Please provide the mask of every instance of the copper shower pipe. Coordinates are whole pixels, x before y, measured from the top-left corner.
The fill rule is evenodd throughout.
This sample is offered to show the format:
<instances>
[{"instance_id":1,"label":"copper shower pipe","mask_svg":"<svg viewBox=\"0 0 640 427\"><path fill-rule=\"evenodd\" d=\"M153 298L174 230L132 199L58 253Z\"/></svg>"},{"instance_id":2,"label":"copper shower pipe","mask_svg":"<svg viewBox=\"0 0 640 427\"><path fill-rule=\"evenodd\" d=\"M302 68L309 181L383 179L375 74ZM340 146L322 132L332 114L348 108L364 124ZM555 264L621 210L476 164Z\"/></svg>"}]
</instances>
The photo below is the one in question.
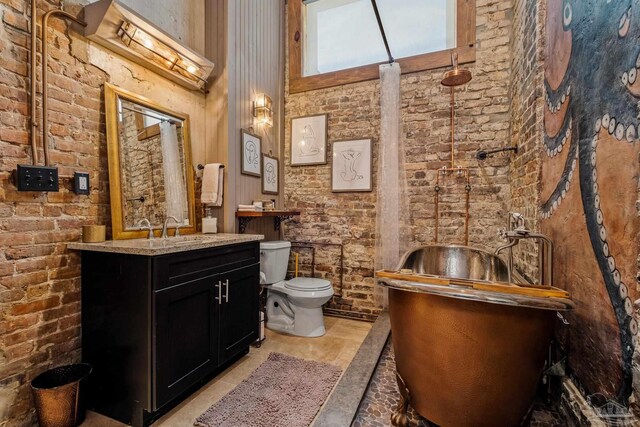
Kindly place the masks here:
<instances>
[{"instance_id":1,"label":"copper shower pipe","mask_svg":"<svg viewBox=\"0 0 640 427\"><path fill-rule=\"evenodd\" d=\"M470 175L468 167L455 166L454 154L455 128L455 87L463 85L467 83L472 79L472 75L470 71L458 67L458 54L454 51L451 55L453 69L445 72L441 81L442 85L450 88L450 120L451 136L450 147L451 163L449 168L445 167L438 170L435 189L435 243L438 243L439 215L440 174L445 174L449 172L456 172L459 174L464 174L466 180L465 189L466 194L465 199L465 239L464 244L468 246L469 226L469 208L470 198L469 194L471 189L470 182Z\"/></svg>"},{"instance_id":2,"label":"copper shower pipe","mask_svg":"<svg viewBox=\"0 0 640 427\"><path fill-rule=\"evenodd\" d=\"M451 143L451 168L455 168L454 159L454 148L455 126L455 87L451 86L450 89L451 97L450 106L451 110L450 115L451 140L450 145Z\"/></svg>"},{"instance_id":3,"label":"copper shower pipe","mask_svg":"<svg viewBox=\"0 0 640 427\"><path fill-rule=\"evenodd\" d=\"M57 17L72 21L84 27L86 23L74 16L62 10L52 10L45 13L42 18L41 30L42 58L41 62L42 94L42 141L45 165L49 166L48 127L48 75L47 71L48 63L48 45L47 41L48 23L50 17ZM37 0L32 0L31 5L31 17L32 21L31 42L31 141L33 155L33 164L38 164L37 147L37 133L38 123L36 117L36 75L37 57L36 53L37 47L37 33L36 16L37 12L36 3Z\"/></svg>"}]
</instances>

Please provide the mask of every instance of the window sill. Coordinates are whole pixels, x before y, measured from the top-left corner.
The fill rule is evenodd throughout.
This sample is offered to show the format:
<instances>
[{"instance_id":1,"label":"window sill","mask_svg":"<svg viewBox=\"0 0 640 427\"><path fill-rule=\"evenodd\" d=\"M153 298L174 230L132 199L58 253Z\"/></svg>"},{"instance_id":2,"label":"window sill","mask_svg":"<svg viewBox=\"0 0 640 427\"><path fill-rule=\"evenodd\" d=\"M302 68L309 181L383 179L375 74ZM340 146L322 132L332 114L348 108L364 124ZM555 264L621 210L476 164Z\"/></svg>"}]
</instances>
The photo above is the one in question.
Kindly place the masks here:
<instances>
[{"instance_id":1,"label":"window sill","mask_svg":"<svg viewBox=\"0 0 640 427\"><path fill-rule=\"evenodd\" d=\"M290 78L289 83L289 93L292 94L328 88L366 81L374 80L379 78L379 65L384 63L379 63L364 66L306 77ZM400 65L403 74L405 74L451 66L451 53L454 51L458 53L460 63L470 63L475 61L476 57L476 50L474 46L458 48L398 59L396 60Z\"/></svg>"}]
</instances>

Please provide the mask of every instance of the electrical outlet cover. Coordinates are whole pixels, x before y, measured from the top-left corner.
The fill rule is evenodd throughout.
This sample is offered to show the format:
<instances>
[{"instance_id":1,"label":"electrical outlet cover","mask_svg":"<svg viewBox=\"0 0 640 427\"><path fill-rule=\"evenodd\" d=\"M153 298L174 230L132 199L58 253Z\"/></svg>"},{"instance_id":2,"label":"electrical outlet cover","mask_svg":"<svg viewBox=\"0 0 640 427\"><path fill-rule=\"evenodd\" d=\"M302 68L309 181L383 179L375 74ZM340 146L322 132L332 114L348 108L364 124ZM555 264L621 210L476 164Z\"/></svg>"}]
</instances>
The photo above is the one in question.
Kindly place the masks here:
<instances>
[{"instance_id":1,"label":"electrical outlet cover","mask_svg":"<svg viewBox=\"0 0 640 427\"><path fill-rule=\"evenodd\" d=\"M84 172L74 172L74 190L75 194L82 195L90 195L89 174Z\"/></svg>"}]
</instances>

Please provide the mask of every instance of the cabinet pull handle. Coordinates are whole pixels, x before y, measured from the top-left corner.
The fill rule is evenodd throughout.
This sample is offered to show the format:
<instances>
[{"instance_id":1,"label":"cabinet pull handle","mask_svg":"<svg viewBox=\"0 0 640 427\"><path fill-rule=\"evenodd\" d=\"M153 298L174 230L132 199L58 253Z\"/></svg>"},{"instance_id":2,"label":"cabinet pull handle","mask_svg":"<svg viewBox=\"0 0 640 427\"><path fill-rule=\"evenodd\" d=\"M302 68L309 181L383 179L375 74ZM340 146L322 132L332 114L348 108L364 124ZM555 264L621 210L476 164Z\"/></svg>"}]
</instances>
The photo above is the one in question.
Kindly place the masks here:
<instances>
[{"instance_id":1,"label":"cabinet pull handle","mask_svg":"<svg viewBox=\"0 0 640 427\"><path fill-rule=\"evenodd\" d=\"M225 302L229 303L229 281L228 278L225 282Z\"/></svg>"},{"instance_id":2,"label":"cabinet pull handle","mask_svg":"<svg viewBox=\"0 0 640 427\"><path fill-rule=\"evenodd\" d=\"M218 291L218 296L213 299L217 300L219 305L223 304L222 303L222 283L220 280L217 285L215 285Z\"/></svg>"}]
</instances>

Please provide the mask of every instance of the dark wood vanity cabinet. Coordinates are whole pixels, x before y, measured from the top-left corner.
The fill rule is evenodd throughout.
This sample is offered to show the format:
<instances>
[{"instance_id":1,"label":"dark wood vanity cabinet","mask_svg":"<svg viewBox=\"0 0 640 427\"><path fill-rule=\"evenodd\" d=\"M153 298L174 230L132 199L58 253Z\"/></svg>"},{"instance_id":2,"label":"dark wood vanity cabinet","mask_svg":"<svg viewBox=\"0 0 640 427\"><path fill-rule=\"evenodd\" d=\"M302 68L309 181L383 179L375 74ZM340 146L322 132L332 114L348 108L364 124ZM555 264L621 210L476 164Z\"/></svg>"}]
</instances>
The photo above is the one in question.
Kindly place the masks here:
<instances>
[{"instance_id":1,"label":"dark wood vanity cabinet","mask_svg":"<svg viewBox=\"0 0 640 427\"><path fill-rule=\"evenodd\" d=\"M179 401L189 392L247 351L250 344L259 337L259 242L241 244L156 256L148 256L82 251L82 292L83 360L95 367L90 382L90 408L111 417L133 425L147 425Z\"/></svg>"},{"instance_id":2,"label":"dark wood vanity cabinet","mask_svg":"<svg viewBox=\"0 0 640 427\"><path fill-rule=\"evenodd\" d=\"M217 292L214 288L216 276L212 275L184 283L159 291L155 295L156 318L155 325L155 353L156 405L160 407L193 385L197 381L218 366L218 332L219 318L216 299Z\"/></svg>"}]
</instances>

